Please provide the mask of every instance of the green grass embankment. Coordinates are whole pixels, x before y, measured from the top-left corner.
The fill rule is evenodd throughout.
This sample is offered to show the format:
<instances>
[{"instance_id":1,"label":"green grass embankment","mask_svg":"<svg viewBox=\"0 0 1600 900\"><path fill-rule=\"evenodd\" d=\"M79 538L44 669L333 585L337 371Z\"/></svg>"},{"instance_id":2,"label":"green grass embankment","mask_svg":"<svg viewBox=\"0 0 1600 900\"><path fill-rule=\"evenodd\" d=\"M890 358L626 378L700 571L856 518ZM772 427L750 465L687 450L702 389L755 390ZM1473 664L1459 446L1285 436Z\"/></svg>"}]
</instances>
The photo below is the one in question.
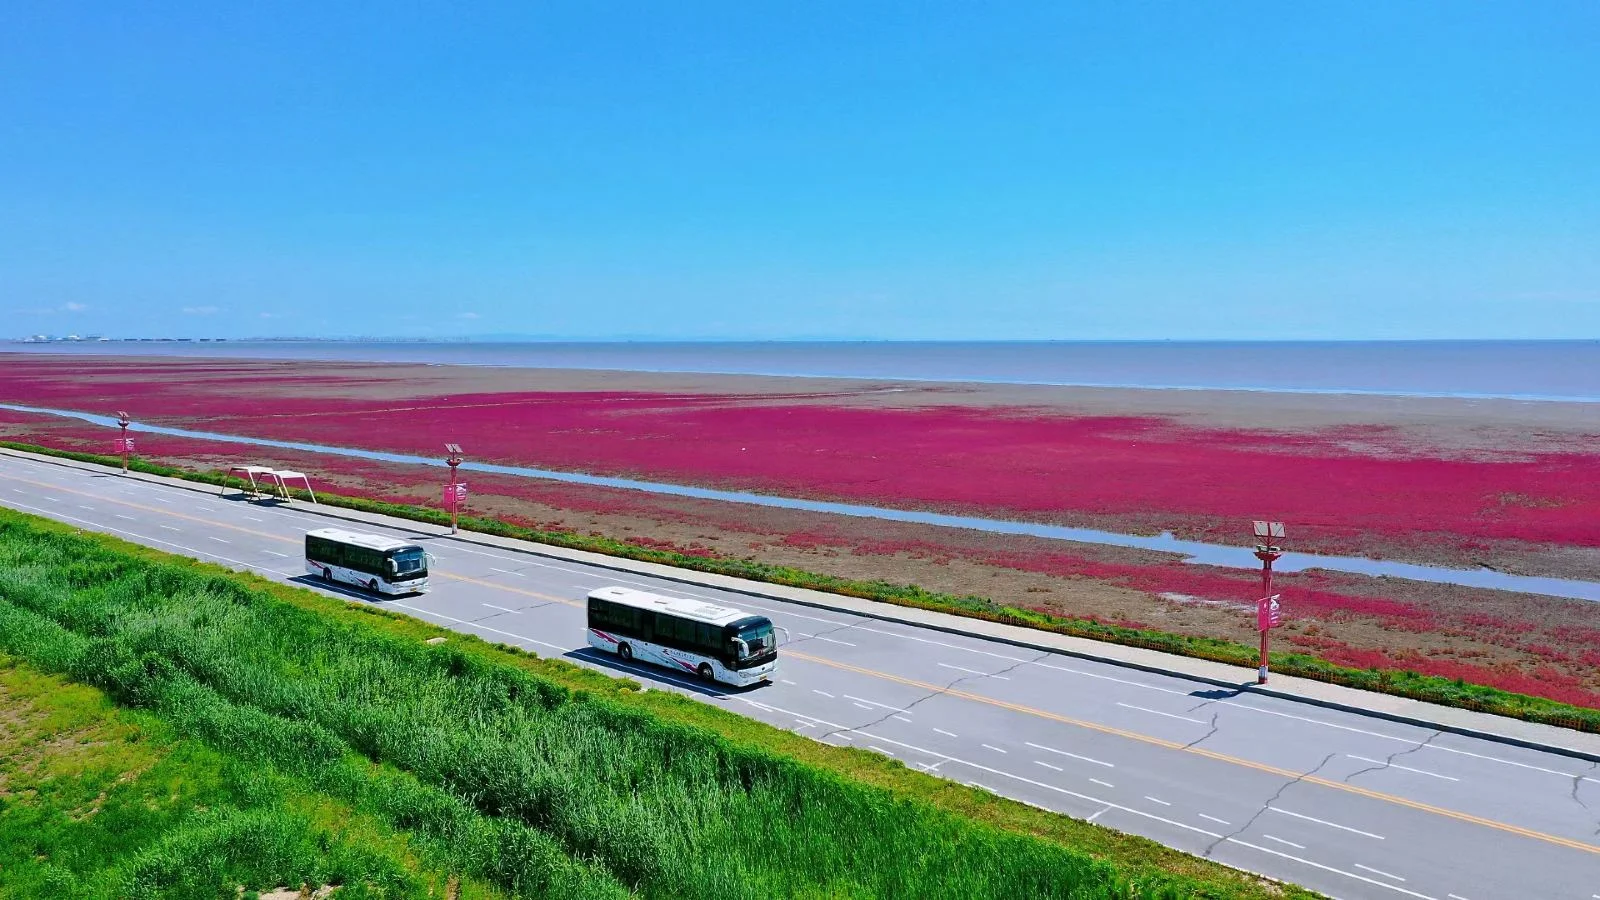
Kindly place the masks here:
<instances>
[{"instance_id":1,"label":"green grass embankment","mask_svg":"<svg viewBox=\"0 0 1600 900\"><path fill-rule=\"evenodd\" d=\"M373 815L279 774L179 735L173 727L150 713L116 708L102 691L42 672L6 653L0 655L0 896L44 900L235 897L286 886L292 889L338 886L338 897L426 898L454 894L462 900L492 900L506 895L474 879L460 880L421 861L415 841Z\"/></svg>"},{"instance_id":2,"label":"green grass embankment","mask_svg":"<svg viewBox=\"0 0 1600 900\"><path fill-rule=\"evenodd\" d=\"M644 897L1162 898L1311 898L1309 891L1275 885L1160 846L916 772L874 754L827 746L685 698L480 640L360 605L0 510L0 651L89 685L160 720L180 736L319 792L389 828L406 830L427 859L520 896L605 897L631 890Z\"/></svg>"},{"instance_id":3,"label":"green grass embankment","mask_svg":"<svg viewBox=\"0 0 1600 900\"><path fill-rule=\"evenodd\" d=\"M880 581L863 582L745 559L695 555L641 546L602 536L532 529L490 518L462 517L460 527L470 531L773 584L816 590L896 605L941 612L1240 666L1253 670L1258 662L1258 648L1231 641L1119 626L1086 619L1062 617L1013 606L976 595L958 596ZM1394 669L1359 669L1333 664L1312 654L1273 652L1269 660L1274 672L1333 684L1582 731L1600 733L1600 711L1459 680ZM319 492L318 500L328 505L440 525L450 522L447 514L438 509ZM198 473L134 459L136 471L220 486L238 486L242 483L219 472ZM120 465L120 459L2 441L2 447L103 465Z\"/></svg>"}]
</instances>

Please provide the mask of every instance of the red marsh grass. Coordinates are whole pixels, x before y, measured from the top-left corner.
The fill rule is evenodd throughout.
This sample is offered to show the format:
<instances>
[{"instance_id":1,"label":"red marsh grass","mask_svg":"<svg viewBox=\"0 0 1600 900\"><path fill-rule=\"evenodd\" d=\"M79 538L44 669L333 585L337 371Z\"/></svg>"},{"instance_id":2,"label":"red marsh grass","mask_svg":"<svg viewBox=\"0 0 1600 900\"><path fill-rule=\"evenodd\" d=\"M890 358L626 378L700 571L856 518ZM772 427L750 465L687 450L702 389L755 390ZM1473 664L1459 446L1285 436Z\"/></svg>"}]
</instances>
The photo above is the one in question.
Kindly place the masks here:
<instances>
[{"instance_id":1,"label":"red marsh grass","mask_svg":"<svg viewBox=\"0 0 1600 900\"><path fill-rule=\"evenodd\" d=\"M368 367L223 364L173 367L168 361L135 370L77 360L72 368L11 357L0 370L0 400L101 411L127 405L145 419L217 431L426 454L447 440L460 441L478 459L898 505L1146 530L1167 526L1194 536L1227 539L1264 504L1295 524L1296 547L1394 550L1417 535L1467 559L1510 541L1600 542L1600 456L1520 450L1499 457L1430 455L1394 443L1385 428L1347 428L1293 435L1191 427L1147 416L1034 415L1018 408L854 408L831 396L601 392L442 393L433 381L399 386ZM1249 641L1251 623L1238 605L1254 596L1254 574L1185 565L1157 554L786 511L472 473L473 509L523 525L611 536L643 546L760 560L860 580L882 579L955 594L976 594L1055 614ZM1310 573L1283 578L1291 602L1288 641L1340 664L1426 671L1596 708L1600 687L1592 603ZM439 470L277 450L251 453L251 459L312 472L321 486L371 498L431 505L437 501ZM0 428L14 440L108 453L111 430L0 411ZM141 434L141 454L193 468L213 468L242 459L240 446ZM1280 489L1264 502L1252 472L1265 468L1277 474Z\"/></svg>"}]
</instances>

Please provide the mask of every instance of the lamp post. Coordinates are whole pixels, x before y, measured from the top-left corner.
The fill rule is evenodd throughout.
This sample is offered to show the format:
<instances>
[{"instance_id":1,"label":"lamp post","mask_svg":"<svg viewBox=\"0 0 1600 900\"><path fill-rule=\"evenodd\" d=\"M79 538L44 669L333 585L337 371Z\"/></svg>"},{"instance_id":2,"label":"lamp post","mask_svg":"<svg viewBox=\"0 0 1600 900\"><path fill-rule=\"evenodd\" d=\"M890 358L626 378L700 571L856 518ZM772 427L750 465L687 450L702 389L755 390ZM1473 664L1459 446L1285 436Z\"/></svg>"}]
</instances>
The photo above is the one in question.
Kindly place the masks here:
<instances>
[{"instance_id":1,"label":"lamp post","mask_svg":"<svg viewBox=\"0 0 1600 900\"><path fill-rule=\"evenodd\" d=\"M1272 563L1282 556L1283 551L1279 543L1285 536L1284 524L1280 522L1253 521L1253 532L1256 539L1255 555L1262 563L1262 586L1257 608L1260 637L1260 653L1257 684L1266 684L1268 680L1269 637L1271 629L1279 624L1279 611L1278 598L1272 593Z\"/></svg>"},{"instance_id":2,"label":"lamp post","mask_svg":"<svg viewBox=\"0 0 1600 900\"><path fill-rule=\"evenodd\" d=\"M458 534L458 517L459 499L457 485L457 467L463 462L462 455L462 449L458 444L448 443L444 446L449 456L445 459L450 471L449 484L445 498L451 517L451 534Z\"/></svg>"},{"instance_id":3,"label":"lamp post","mask_svg":"<svg viewBox=\"0 0 1600 900\"><path fill-rule=\"evenodd\" d=\"M129 456L131 449L128 436L128 428L131 423L128 413L124 411L118 411L117 414L120 431L119 448L122 454L123 462L122 470L125 475L129 470Z\"/></svg>"}]
</instances>

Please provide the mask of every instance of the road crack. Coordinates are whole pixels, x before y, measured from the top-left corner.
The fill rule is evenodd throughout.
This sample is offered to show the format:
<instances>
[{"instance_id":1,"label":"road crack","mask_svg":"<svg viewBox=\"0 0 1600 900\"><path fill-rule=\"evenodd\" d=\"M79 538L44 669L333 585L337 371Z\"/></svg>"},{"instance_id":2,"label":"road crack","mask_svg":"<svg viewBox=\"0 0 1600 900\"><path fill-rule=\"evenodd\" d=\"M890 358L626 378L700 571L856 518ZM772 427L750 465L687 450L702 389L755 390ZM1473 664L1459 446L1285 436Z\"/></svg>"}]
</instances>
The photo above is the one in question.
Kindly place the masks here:
<instances>
[{"instance_id":1,"label":"road crack","mask_svg":"<svg viewBox=\"0 0 1600 900\"><path fill-rule=\"evenodd\" d=\"M1184 745L1184 749L1191 749L1214 736L1219 730L1218 720L1220 715L1220 711L1214 711L1211 716L1211 720L1209 724L1209 731L1204 735L1199 738Z\"/></svg>"},{"instance_id":2,"label":"road crack","mask_svg":"<svg viewBox=\"0 0 1600 900\"><path fill-rule=\"evenodd\" d=\"M856 627L856 623L847 623L837 627L804 636L796 640L788 641L784 642L781 646L788 647L827 636Z\"/></svg>"},{"instance_id":3,"label":"road crack","mask_svg":"<svg viewBox=\"0 0 1600 900\"><path fill-rule=\"evenodd\" d=\"M1594 834L1600 837L1600 811L1596 809L1580 796L1580 791L1585 780L1595 780L1588 777L1600 772L1600 760L1591 764L1591 768L1586 772L1574 773L1572 789L1570 795L1572 800L1587 812L1596 817L1597 826Z\"/></svg>"},{"instance_id":4,"label":"road crack","mask_svg":"<svg viewBox=\"0 0 1600 900\"><path fill-rule=\"evenodd\" d=\"M1397 759L1418 751L1430 745L1433 741L1445 733L1441 731L1434 731L1426 740L1408 749L1396 752L1387 757L1383 763L1358 770L1342 779L1342 783L1349 784L1355 778L1360 775L1375 771L1379 771L1391 767Z\"/></svg>"},{"instance_id":5,"label":"road crack","mask_svg":"<svg viewBox=\"0 0 1600 900\"><path fill-rule=\"evenodd\" d=\"M1226 842L1235 839L1249 829L1260 816L1273 807L1274 803L1291 787L1302 782L1307 778L1314 776L1334 759L1339 753L1330 753L1313 769L1285 782L1244 824L1231 833L1220 837L1200 854L1202 858L1209 858L1216 848Z\"/></svg>"}]
</instances>

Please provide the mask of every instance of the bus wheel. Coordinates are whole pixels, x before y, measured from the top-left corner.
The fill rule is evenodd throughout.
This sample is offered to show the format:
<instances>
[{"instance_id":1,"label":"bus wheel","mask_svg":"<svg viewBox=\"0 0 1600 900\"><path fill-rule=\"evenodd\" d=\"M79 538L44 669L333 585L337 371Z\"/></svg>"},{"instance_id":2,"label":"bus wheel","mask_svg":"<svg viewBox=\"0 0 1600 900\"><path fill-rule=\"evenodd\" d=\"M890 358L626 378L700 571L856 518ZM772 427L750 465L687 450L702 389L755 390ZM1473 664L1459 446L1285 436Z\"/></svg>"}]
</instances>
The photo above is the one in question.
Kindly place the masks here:
<instances>
[{"instance_id":1,"label":"bus wheel","mask_svg":"<svg viewBox=\"0 0 1600 900\"><path fill-rule=\"evenodd\" d=\"M331 569L325 567L322 571L322 578L326 581L332 582L332 576Z\"/></svg>"},{"instance_id":2,"label":"bus wheel","mask_svg":"<svg viewBox=\"0 0 1600 900\"><path fill-rule=\"evenodd\" d=\"M712 667L706 663L702 663L698 668L698 673L701 679L706 682L711 682L715 680L714 673Z\"/></svg>"},{"instance_id":3,"label":"bus wheel","mask_svg":"<svg viewBox=\"0 0 1600 900\"><path fill-rule=\"evenodd\" d=\"M624 643L619 645L618 652L619 656L626 662L631 662L633 659L633 652L629 644Z\"/></svg>"},{"instance_id":4,"label":"bus wheel","mask_svg":"<svg viewBox=\"0 0 1600 900\"><path fill-rule=\"evenodd\" d=\"M367 584L367 588L371 591L376 592L378 591L378 583L376 579L370 579Z\"/></svg>"}]
</instances>

